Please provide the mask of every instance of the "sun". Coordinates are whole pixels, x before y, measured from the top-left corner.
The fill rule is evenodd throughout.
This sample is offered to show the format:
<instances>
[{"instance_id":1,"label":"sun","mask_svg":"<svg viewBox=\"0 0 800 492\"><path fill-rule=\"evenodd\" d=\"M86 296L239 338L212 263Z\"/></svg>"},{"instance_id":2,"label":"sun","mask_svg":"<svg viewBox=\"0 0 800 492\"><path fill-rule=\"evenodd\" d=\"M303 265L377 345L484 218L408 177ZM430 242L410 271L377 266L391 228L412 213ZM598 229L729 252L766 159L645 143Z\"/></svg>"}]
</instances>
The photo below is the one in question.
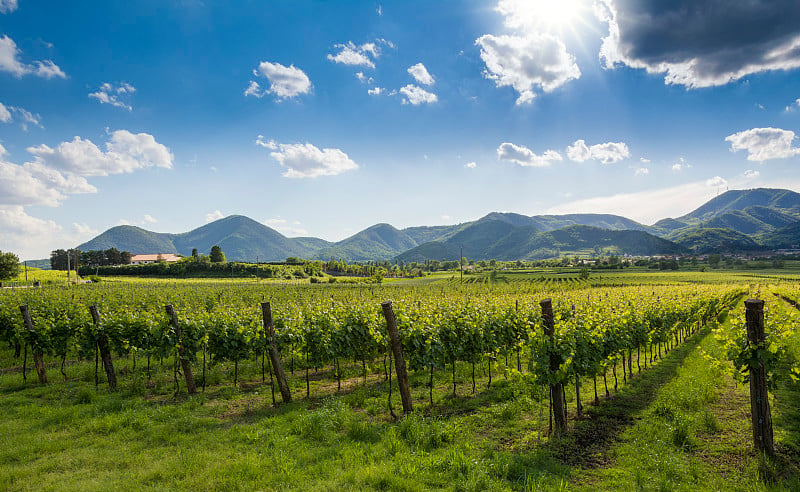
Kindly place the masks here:
<instances>
[{"instance_id":1,"label":"sun","mask_svg":"<svg viewBox=\"0 0 800 492\"><path fill-rule=\"evenodd\" d=\"M506 17L506 25L513 28L535 27L553 30L559 30L571 26L580 16L582 11L585 7L586 0L501 0L498 5L497 10Z\"/></svg>"}]
</instances>

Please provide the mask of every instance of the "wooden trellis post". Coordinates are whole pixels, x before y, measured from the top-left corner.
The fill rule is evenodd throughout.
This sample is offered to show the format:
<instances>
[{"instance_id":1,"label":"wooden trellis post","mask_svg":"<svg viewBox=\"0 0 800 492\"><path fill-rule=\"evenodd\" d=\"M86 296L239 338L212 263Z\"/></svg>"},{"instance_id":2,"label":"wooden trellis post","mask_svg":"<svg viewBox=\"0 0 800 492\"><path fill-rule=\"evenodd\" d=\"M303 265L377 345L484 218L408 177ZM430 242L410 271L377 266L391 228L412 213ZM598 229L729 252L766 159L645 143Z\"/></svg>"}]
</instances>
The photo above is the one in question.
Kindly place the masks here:
<instances>
[{"instance_id":1,"label":"wooden trellis post","mask_svg":"<svg viewBox=\"0 0 800 492\"><path fill-rule=\"evenodd\" d=\"M774 455L773 432L770 408L766 380L766 370L763 359L759 359L749 367L749 375L752 423L754 447L759 451L770 456ZM746 326L748 339L750 347L759 347L763 345L765 339L764 324L764 300L754 299L749 299L745 301L746 313Z\"/></svg>"}]
</instances>

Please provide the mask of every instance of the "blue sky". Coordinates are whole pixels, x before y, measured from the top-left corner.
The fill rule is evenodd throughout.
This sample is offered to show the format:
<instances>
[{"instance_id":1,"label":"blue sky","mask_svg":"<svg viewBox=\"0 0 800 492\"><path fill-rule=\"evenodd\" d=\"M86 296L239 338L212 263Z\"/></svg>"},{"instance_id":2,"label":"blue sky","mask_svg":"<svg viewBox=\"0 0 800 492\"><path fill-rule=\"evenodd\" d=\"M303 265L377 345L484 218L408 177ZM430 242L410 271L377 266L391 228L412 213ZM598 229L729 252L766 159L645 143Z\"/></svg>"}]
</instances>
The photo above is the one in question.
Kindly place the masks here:
<instances>
[{"instance_id":1,"label":"blue sky","mask_svg":"<svg viewBox=\"0 0 800 492\"><path fill-rule=\"evenodd\" d=\"M81 2L0 0L0 249L27 259L47 257L51 249L74 246L113 226L126 223L161 232L183 232L225 215L244 214L290 236L314 236L337 241L378 222L387 222L399 227L456 223L476 219L494 210L529 214L578 212L615 213L646 223L686 213L726 188L779 187L800 191L800 35L800 7L795 0L732 2L681 0L670 2L619 0L541 0L350 2L316 1L179 1Z\"/></svg>"}]
</instances>

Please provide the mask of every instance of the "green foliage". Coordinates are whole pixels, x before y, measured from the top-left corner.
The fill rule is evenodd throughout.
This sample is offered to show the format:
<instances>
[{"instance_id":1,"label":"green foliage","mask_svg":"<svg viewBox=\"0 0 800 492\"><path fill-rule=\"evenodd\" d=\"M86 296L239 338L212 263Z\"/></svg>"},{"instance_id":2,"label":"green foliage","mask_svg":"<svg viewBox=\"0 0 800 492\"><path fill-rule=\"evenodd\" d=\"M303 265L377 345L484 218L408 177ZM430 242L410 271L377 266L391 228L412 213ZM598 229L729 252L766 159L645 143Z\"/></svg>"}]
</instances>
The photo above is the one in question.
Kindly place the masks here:
<instances>
[{"instance_id":1,"label":"green foliage","mask_svg":"<svg viewBox=\"0 0 800 492\"><path fill-rule=\"evenodd\" d=\"M14 254L10 252L4 252L0 251L0 280L6 280L14 278L18 276L22 268L19 262L19 258Z\"/></svg>"},{"instance_id":2,"label":"green foliage","mask_svg":"<svg viewBox=\"0 0 800 492\"><path fill-rule=\"evenodd\" d=\"M215 245L211 248L209 257L212 263L221 263L226 262L226 258L224 253L218 245Z\"/></svg>"}]
</instances>

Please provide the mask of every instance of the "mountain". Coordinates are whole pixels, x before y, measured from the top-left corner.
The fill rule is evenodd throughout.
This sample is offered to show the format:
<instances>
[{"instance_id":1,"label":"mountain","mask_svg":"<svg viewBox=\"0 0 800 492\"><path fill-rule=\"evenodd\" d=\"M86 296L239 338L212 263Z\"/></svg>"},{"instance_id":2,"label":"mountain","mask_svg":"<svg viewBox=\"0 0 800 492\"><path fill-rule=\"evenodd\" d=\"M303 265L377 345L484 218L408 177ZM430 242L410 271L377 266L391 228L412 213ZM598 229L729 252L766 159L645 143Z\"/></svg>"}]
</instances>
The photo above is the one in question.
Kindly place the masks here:
<instances>
[{"instance_id":1,"label":"mountain","mask_svg":"<svg viewBox=\"0 0 800 492\"><path fill-rule=\"evenodd\" d=\"M762 237L761 242L768 247L778 249L783 248L792 249L796 249L800 248L800 222L795 222L795 223L788 225Z\"/></svg>"},{"instance_id":2,"label":"mountain","mask_svg":"<svg viewBox=\"0 0 800 492\"><path fill-rule=\"evenodd\" d=\"M317 259L326 260L331 258L342 259L349 262L356 261L383 260L392 257L398 253L415 247L418 243L412 237L388 224L382 223L368 228L339 242L326 247L315 253L312 257Z\"/></svg>"},{"instance_id":3,"label":"mountain","mask_svg":"<svg viewBox=\"0 0 800 492\"><path fill-rule=\"evenodd\" d=\"M683 230L672 239L680 245L694 253L699 254L719 252L737 252L752 251L764 248L748 236L739 232L730 229L718 228L704 228L699 226Z\"/></svg>"},{"instance_id":4,"label":"mountain","mask_svg":"<svg viewBox=\"0 0 800 492\"><path fill-rule=\"evenodd\" d=\"M550 231L539 232L534 226L516 227L500 220L485 220L475 226L467 228L446 239L423 244L396 257L401 261L450 260L457 259L462 246L464 256L471 259L530 260L549 258L565 253L580 254L589 254L602 251L618 254L656 255L687 253L686 248L643 231L629 230L617 231L582 225L574 225Z\"/></svg>"},{"instance_id":5,"label":"mountain","mask_svg":"<svg viewBox=\"0 0 800 492\"><path fill-rule=\"evenodd\" d=\"M153 232L134 226L122 225L111 228L89 241L78 246L81 251L105 250L113 247L121 251L128 251L134 254L145 253L180 253L173 241L173 235Z\"/></svg>"},{"instance_id":6,"label":"mountain","mask_svg":"<svg viewBox=\"0 0 800 492\"><path fill-rule=\"evenodd\" d=\"M213 245L219 245L230 260L242 260L255 261L257 257L262 261L281 261L290 256L309 258L320 248L331 243L314 238L305 238L291 239L264 225L244 216L234 215L213 222L188 232L180 234L156 233L133 226L120 226L110 229L88 242L77 247L83 251L107 249L112 247L135 254L158 253L173 253L189 256L195 247L199 252L207 254Z\"/></svg>"},{"instance_id":7,"label":"mountain","mask_svg":"<svg viewBox=\"0 0 800 492\"><path fill-rule=\"evenodd\" d=\"M660 235L675 240L677 231L695 226L701 226L707 228L725 228L744 234L761 234L772 231L795 221L800 221L800 194L789 190L759 188L747 190L730 190L707 202L688 214L676 219L663 219L652 226L653 230Z\"/></svg>"},{"instance_id":8,"label":"mountain","mask_svg":"<svg viewBox=\"0 0 800 492\"><path fill-rule=\"evenodd\" d=\"M189 256L193 248L205 254L214 245L219 245L231 261L281 261L288 257L326 260L332 257L349 261L387 260L395 258L405 261L457 259L461 248L469 259L496 259L509 260L550 258L564 253L589 254L599 251L637 255L714 252L748 251L763 248L791 247L800 243L800 194L787 190L769 189L729 190L682 217L662 219L651 227L620 216L608 214L525 215L507 212L492 212L476 220L454 225L409 227L401 230L384 223L374 225L339 242L331 242L311 237L289 238L258 222L240 215L230 216L181 234L156 233L134 226L116 226L78 247L83 251L112 248L138 253L175 253Z\"/></svg>"}]
</instances>

